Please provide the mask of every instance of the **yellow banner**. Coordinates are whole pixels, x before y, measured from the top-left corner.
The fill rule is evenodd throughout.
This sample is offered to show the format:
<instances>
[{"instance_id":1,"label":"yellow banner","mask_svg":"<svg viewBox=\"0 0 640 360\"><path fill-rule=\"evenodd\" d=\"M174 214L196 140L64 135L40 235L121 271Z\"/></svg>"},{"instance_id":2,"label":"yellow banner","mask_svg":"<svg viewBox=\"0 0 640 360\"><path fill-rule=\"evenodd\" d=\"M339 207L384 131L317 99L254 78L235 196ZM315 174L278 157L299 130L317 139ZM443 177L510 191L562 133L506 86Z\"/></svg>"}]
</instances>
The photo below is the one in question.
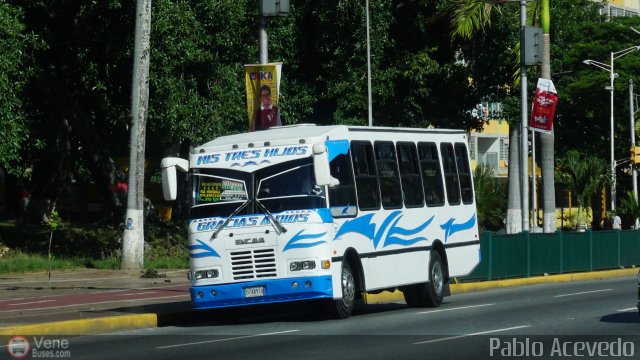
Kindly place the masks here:
<instances>
[{"instance_id":1,"label":"yellow banner","mask_svg":"<svg viewBox=\"0 0 640 360\"><path fill-rule=\"evenodd\" d=\"M245 65L245 77L249 126L249 131L257 131L266 130L273 126L281 126L280 113L278 106L279 88L282 63L272 63L260 65Z\"/></svg>"}]
</instances>

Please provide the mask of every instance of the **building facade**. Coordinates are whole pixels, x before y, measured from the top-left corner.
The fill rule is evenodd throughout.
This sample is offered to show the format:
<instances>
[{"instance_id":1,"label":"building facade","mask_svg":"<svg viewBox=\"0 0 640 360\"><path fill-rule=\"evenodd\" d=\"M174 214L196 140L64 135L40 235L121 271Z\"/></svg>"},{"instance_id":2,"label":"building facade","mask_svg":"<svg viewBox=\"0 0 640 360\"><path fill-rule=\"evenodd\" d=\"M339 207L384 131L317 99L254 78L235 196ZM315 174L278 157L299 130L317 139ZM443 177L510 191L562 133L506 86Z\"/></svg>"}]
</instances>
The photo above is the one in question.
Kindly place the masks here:
<instances>
[{"instance_id":1,"label":"building facade","mask_svg":"<svg viewBox=\"0 0 640 360\"><path fill-rule=\"evenodd\" d=\"M509 137L509 126L506 120L489 120L483 127L482 131L471 131L469 134L469 148L472 167L474 170L479 165L484 165L493 169L497 177L508 177Z\"/></svg>"},{"instance_id":2,"label":"building facade","mask_svg":"<svg viewBox=\"0 0 640 360\"><path fill-rule=\"evenodd\" d=\"M631 16L636 16L640 15L640 0L609 0L605 1L599 0L594 0L603 4L600 10L600 14L610 17Z\"/></svg>"}]
</instances>

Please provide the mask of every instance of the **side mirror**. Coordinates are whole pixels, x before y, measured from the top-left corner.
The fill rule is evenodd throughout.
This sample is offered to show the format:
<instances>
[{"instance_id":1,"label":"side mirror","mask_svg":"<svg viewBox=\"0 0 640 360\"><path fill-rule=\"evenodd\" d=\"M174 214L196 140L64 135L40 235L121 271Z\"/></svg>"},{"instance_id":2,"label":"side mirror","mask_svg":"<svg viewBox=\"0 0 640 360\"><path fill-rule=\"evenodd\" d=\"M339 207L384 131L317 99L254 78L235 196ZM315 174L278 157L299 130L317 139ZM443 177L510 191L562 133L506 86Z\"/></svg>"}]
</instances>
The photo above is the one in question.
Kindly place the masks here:
<instances>
[{"instance_id":1,"label":"side mirror","mask_svg":"<svg viewBox=\"0 0 640 360\"><path fill-rule=\"evenodd\" d=\"M327 149L325 145L326 144L318 143L313 145L313 156L315 180L317 185L323 186L331 184L331 179L330 170Z\"/></svg>"},{"instance_id":2,"label":"side mirror","mask_svg":"<svg viewBox=\"0 0 640 360\"><path fill-rule=\"evenodd\" d=\"M163 193L165 201L174 201L177 197L177 185L176 168L183 172L187 172L189 169L189 161L184 159L178 158L173 158L171 157L162 159L161 165L162 175Z\"/></svg>"}]
</instances>

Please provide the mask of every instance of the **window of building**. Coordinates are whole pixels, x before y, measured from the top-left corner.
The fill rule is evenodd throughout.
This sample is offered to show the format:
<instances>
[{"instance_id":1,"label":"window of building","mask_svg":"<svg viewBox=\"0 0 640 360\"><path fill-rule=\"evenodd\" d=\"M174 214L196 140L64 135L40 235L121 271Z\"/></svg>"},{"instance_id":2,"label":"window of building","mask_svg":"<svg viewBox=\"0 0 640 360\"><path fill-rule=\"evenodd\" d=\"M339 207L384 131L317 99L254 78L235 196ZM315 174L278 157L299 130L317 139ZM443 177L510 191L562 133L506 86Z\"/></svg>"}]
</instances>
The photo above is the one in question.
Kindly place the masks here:
<instances>
[{"instance_id":1,"label":"window of building","mask_svg":"<svg viewBox=\"0 0 640 360\"><path fill-rule=\"evenodd\" d=\"M330 168L331 176L339 181L339 185L329 187L329 203L332 215L335 217L343 217L354 216L357 214L356 199L356 195L351 166L350 158L349 154L340 154L330 162Z\"/></svg>"},{"instance_id":2,"label":"window of building","mask_svg":"<svg viewBox=\"0 0 640 360\"><path fill-rule=\"evenodd\" d=\"M380 187L382 205L385 209L392 208L398 208L402 207L402 191L398 171L395 148L393 142L375 142L375 153L377 164L377 170Z\"/></svg>"},{"instance_id":3,"label":"window of building","mask_svg":"<svg viewBox=\"0 0 640 360\"><path fill-rule=\"evenodd\" d=\"M404 195L404 203L406 207L419 207L423 206L424 198L423 188L421 179L416 147L414 143L408 143L400 142L396 144L403 195Z\"/></svg>"},{"instance_id":4,"label":"window of building","mask_svg":"<svg viewBox=\"0 0 640 360\"><path fill-rule=\"evenodd\" d=\"M448 143L441 143L440 147L443 164L443 167L447 197L449 205L456 205L460 204L460 193L456 162L455 161L454 150L452 144Z\"/></svg>"},{"instance_id":5,"label":"window of building","mask_svg":"<svg viewBox=\"0 0 640 360\"><path fill-rule=\"evenodd\" d=\"M462 202L465 204L473 204L473 198L472 175L470 169L466 145L463 143L455 143L455 152L457 168L462 198Z\"/></svg>"},{"instance_id":6,"label":"window of building","mask_svg":"<svg viewBox=\"0 0 640 360\"><path fill-rule=\"evenodd\" d=\"M357 193L357 197L359 208L363 210L376 210L380 208L380 195L378 181L376 174L375 162L372 145L368 142L354 141L351 145L352 158L353 162Z\"/></svg>"},{"instance_id":7,"label":"window of building","mask_svg":"<svg viewBox=\"0 0 640 360\"><path fill-rule=\"evenodd\" d=\"M420 170L422 175L422 179L424 191L425 201L428 206L440 206L444 204L444 190L442 178L442 175L437 147L434 143L418 143L418 152L420 163Z\"/></svg>"}]
</instances>

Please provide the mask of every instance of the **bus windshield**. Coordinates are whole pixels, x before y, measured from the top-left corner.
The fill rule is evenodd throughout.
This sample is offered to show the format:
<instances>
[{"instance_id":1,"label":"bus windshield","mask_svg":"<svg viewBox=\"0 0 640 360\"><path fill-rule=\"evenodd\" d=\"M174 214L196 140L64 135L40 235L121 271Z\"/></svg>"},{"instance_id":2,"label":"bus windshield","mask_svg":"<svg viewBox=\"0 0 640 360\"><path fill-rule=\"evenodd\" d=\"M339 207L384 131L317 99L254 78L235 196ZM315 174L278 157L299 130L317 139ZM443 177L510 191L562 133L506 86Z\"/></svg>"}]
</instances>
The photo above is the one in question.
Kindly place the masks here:
<instances>
[{"instance_id":1,"label":"bus windshield","mask_svg":"<svg viewBox=\"0 0 640 360\"><path fill-rule=\"evenodd\" d=\"M315 183L312 159L308 158L279 164L249 173L226 169L199 169L198 173L193 173L193 205L190 218L194 219L209 217L227 217L247 201L256 198L270 213L277 213L290 210L296 210L322 208L326 207L325 187L319 186ZM251 204L237 214L240 215L259 214L264 212L255 204Z\"/></svg>"}]
</instances>

